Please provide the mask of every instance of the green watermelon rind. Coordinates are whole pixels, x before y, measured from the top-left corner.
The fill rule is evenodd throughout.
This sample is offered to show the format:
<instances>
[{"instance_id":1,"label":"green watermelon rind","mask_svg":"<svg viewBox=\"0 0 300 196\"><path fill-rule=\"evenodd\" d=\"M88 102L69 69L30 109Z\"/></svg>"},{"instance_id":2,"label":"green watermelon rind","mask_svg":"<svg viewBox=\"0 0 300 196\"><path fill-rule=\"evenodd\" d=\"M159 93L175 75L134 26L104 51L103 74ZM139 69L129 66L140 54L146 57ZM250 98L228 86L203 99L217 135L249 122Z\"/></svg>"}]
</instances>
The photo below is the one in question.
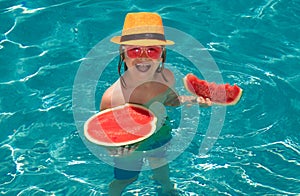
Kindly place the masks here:
<instances>
[{"instance_id":1,"label":"green watermelon rind","mask_svg":"<svg viewBox=\"0 0 300 196\"><path fill-rule=\"evenodd\" d=\"M85 122L84 127L84 136L91 142L98 145L108 147L117 147L124 146L137 143L142 141L146 139L152 135L156 130L157 117L156 117L152 111L145 107L137 104L126 103L126 104L104 110L97 113L92 116ZM91 136L89 135L88 130L89 123L95 118L102 114L113 111L119 110L126 107L137 107L141 109L145 110L150 113L153 117L153 119L150 124L151 124L152 128L147 135L144 136L136 139L137 140L132 140L125 142L109 142L111 143L100 141L95 139Z\"/></svg>"},{"instance_id":2,"label":"green watermelon rind","mask_svg":"<svg viewBox=\"0 0 300 196\"><path fill-rule=\"evenodd\" d=\"M237 95L233 101L229 102L213 102L213 104L219 105L223 105L225 106L230 105L234 105L238 103L242 95L243 90L241 89L243 88L241 88L235 84L238 87L239 91L238 95ZM200 80L199 78L198 78L194 75L190 73L188 74L183 78L183 82L185 87L187 91L197 96L200 96L196 94L193 90L189 88L188 82L189 82L187 78L192 75L193 76ZM202 80L200 81L204 81L208 84L213 84L218 85L212 82L211 83L204 80ZM230 84L225 84L228 85Z\"/></svg>"}]
</instances>

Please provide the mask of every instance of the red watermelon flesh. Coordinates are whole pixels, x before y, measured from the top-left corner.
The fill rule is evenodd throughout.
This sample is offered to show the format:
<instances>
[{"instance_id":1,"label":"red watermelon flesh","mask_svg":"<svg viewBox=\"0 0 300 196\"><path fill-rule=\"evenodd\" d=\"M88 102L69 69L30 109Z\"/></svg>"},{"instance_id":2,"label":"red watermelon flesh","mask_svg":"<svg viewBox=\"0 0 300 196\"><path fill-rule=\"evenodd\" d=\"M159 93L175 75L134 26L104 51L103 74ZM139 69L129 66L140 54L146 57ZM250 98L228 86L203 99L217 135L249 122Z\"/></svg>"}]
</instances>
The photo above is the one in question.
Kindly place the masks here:
<instances>
[{"instance_id":1,"label":"red watermelon flesh","mask_svg":"<svg viewBox=\"0 0 300 196\"><path fill-rule=\"evenodd\" d=\"M84 133L87 139L92 142L99 145L108 146L120 146L132 144L143 140L149 137L155 132L157 119L151 111L146 108L139 105L133 104L127 104L110 109L104 110L93 116L85 123L84 129Z\"/></svg>"},{"instance_id":2,"label":"red watermelon flesh","mask_svg":"<svg viewBox=\"0 0 300 196\"><path fill-rule=\"evenodd\" d=\"M236 104L239 100L242 94L242 90L239 86L235 85L223 84L217 84L212 82L208 82L204 80L198 79L195 75L191 74L187 74L183 79L186 89L193 94L194 94L198 96L202 96L204 98L209 98L213 103L223 105L232 105Z\"/></svg>"}]
</instances>

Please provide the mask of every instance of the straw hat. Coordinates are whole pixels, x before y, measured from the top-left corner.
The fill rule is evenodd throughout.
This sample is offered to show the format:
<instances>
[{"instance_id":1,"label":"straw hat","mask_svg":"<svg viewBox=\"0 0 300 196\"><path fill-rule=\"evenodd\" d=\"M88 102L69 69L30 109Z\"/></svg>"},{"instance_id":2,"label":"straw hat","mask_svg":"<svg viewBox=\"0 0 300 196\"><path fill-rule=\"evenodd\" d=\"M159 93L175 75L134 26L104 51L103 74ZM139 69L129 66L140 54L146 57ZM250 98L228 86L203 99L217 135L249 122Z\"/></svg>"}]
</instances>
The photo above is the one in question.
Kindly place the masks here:
<instances>
[{"instance_id":1,"label":"straw hat","mask_svg":"<svg viewBox=\"0 0 300 196\"><path fill-rule=\"evenodd\" d=\"M121 36L116 36L111 39L112 42L117 44L132 45L148 46L159 45L172 45L175 43L170 40L166 40L164 34L164 29L160 15L156 13L142 12L137 13L128 13L125 18L124 24Z\"/></svg>"}]
</instances>

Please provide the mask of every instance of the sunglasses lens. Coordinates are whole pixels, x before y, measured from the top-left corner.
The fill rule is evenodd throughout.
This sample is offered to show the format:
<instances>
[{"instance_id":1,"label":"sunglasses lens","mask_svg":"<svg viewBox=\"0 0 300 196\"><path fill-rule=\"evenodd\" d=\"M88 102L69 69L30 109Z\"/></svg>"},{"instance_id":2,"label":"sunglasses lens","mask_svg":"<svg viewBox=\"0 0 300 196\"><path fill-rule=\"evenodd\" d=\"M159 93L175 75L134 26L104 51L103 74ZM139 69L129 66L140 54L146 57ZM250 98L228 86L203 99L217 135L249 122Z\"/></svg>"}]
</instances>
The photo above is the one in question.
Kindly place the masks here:
<instances>
[{"instance_id":1,"label":"sunglasses lens","mask_svg":"<svg viewBox=\"0 0 300 196\"><path fill-rule=\"evenodd\" d=\"M126 53L129 58L137 58L141 57L142 53L145 52L146 52L147 57L154 59L156 59L160 58L162 53L162 48L160 47L154 46L151 46L143 48L141 47L134 47L125 49Z\"/></svg>"},{"instance_id":2,"label":"sunglasses lens","mask_svg":"<svg viewBox=\"0 0 300 196\"><path fill-rule=\"evenodd\" d=\"M142 51L142 48L134 47L136 48L130 48L126 49L127 56L130 58L137 58L141 55Z\"/></svg>"},{"instance_id":3,"label":"sunglasses lens","mask_svg":"<svg viewBox=\"0 0 300 196\"><path fill-rule=\"evenodd\" d=\"M162 49L161 47L147 47L147 49L146 49L148 57L152 58L153 59L157 59L161 57Z\"/></svg>"}]
</instances>

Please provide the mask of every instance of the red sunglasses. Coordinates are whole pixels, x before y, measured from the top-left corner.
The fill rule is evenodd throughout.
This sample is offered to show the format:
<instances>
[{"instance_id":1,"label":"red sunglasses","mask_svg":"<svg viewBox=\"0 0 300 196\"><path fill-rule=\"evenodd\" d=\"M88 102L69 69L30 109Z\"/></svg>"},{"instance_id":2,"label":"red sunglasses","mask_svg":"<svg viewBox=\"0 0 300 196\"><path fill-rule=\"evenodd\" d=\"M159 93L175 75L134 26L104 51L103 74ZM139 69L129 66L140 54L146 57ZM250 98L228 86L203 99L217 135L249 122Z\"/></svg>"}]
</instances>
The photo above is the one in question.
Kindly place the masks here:
<instances>
[{"instance_id":1,"label":"red sunglasses","mask_svg":"<svg viewBox=\"0 0 300 196\"><path fill-rule=\"evenodd\" d=\"M147 55L146 56L152 59L159 59L162 55L163 48L159 46L144 46L146 47L138 46L127 46L123 49L125 49L125 54L126 52L127 57L132 58L138 58L142 56L143 52Z\"/></svg>"}]
</instances>

